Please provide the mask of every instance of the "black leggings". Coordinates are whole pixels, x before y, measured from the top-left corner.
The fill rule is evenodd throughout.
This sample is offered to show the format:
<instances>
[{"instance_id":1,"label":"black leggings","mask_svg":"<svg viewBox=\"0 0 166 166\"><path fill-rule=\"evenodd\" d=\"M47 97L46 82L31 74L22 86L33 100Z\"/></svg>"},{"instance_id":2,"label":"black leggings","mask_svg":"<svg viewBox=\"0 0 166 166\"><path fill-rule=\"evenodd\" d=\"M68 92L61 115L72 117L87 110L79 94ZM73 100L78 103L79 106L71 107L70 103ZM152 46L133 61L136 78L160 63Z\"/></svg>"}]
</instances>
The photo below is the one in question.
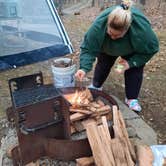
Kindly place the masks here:
<instances>
[{"instance_id":1,"label":"black leggings","mask_svg":"<svg viewBox=\"0 0 166 166\"><path fill-rule=\"evenodd\" d=\"M129 69L125 71L124 75L125 79L125 87L126 97L129 99L137 99L139 94L140 89L142 84L143 76L143 70L144 66L140 66L142 67L134 67ZM105 54L100 54L97 59L97 62L94 73L93 84L96 87L100 87L102 86L104 82L107 78L111 70L111 69L115 62L117 58L117 57L114 56L110 56Z\"/></svg>"}]
</instances>

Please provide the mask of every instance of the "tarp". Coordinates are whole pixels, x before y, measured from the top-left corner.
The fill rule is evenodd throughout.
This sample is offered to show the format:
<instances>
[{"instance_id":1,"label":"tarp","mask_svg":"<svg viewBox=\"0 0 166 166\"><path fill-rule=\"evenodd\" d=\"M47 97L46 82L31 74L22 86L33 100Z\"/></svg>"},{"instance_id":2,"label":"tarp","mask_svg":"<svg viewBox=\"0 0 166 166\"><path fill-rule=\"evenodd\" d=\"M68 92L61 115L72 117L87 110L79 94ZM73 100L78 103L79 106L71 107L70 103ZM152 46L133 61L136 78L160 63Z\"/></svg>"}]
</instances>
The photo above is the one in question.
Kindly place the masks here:
<instances>
[{"instance_id":1,"label":"tarp","mask_svg":"<svg viewBox=\"0 0 166 166\"><path fill-rule=\"evenodd\" d=\"M71 43L67 34L60 18L53 4L52 0L0 0L0 61L0 71L4 70L14 68L25 65L50 59L50 58L63 56L73 52L73 49Z\"/></svg>"}]
</instances>

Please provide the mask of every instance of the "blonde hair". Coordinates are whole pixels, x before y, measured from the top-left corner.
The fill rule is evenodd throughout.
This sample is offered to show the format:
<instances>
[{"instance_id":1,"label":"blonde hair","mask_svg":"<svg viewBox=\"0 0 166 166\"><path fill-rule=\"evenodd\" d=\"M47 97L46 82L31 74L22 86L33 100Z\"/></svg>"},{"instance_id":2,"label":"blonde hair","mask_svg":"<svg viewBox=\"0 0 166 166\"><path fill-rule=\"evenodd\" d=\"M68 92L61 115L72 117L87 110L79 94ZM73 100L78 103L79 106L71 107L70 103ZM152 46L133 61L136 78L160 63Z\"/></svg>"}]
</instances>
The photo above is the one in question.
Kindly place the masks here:
<instances>
[{"instance_id":1,"label":"blonde hair","mask_svg":"<svg viewBox=\"0 0 166 166\"><path fill-rule=\"evenodd\" d=\"M121 5L117 7L109 14L108 19L108 27L118 30L127 30L129 27L131 23L131 13L130 8L132 5L133 4L132 1L128 0L123 0L125 1L122 1Z\"/></svg>"}]
</instances>

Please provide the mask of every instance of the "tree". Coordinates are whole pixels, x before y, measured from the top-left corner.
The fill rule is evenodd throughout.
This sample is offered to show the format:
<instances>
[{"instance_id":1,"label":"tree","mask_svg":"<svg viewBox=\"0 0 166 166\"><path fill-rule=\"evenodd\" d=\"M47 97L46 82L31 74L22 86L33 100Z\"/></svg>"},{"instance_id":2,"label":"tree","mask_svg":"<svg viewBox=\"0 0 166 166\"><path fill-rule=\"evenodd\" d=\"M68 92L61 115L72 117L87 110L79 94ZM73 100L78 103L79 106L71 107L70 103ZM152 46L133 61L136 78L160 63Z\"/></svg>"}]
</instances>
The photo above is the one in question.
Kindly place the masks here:
<instances>
[{"instance_id":1,"label":"tree","mask_svg":"<svg viewBox=\"0 0 166 166\"><path fill-rule=\"evenodd\" d=\"M90 6L94 7L95 5L95 0L92 0L92 5Z\"/></svg>"}]
</instances>

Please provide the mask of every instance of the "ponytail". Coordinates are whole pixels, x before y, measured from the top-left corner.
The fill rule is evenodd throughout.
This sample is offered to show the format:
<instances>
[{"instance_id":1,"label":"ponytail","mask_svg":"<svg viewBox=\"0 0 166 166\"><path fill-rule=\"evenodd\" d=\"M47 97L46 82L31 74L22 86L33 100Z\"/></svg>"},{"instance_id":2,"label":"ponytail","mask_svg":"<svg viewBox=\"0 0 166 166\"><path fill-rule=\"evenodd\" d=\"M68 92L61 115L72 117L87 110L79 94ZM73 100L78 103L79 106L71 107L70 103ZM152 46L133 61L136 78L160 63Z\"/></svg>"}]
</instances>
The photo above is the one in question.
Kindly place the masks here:
<instances>
[{"instance_id":1,"label":"ponytail","mask_svg":"<svg viewBox=\"0 0 166 166\"><path fill-rule=\"evenodd\" d=\"M130 8L133 4L133 1L131 0L122 0L121 5L120 6L125 10L130 10Z\"/></svg>"},{"instance_id":2,"label":"ponytail","mask_svg":"<svg viewBox=\"0 0 166 166\"><path fill-rule=\"evenodd\" d=\"M129 27L131 23L131 13L130 9L132 5L132 1L130 0L122 0L122 3L111 12L108 17L108 27L118 30L128 30Z\"/></svg>"}]
</instances>

